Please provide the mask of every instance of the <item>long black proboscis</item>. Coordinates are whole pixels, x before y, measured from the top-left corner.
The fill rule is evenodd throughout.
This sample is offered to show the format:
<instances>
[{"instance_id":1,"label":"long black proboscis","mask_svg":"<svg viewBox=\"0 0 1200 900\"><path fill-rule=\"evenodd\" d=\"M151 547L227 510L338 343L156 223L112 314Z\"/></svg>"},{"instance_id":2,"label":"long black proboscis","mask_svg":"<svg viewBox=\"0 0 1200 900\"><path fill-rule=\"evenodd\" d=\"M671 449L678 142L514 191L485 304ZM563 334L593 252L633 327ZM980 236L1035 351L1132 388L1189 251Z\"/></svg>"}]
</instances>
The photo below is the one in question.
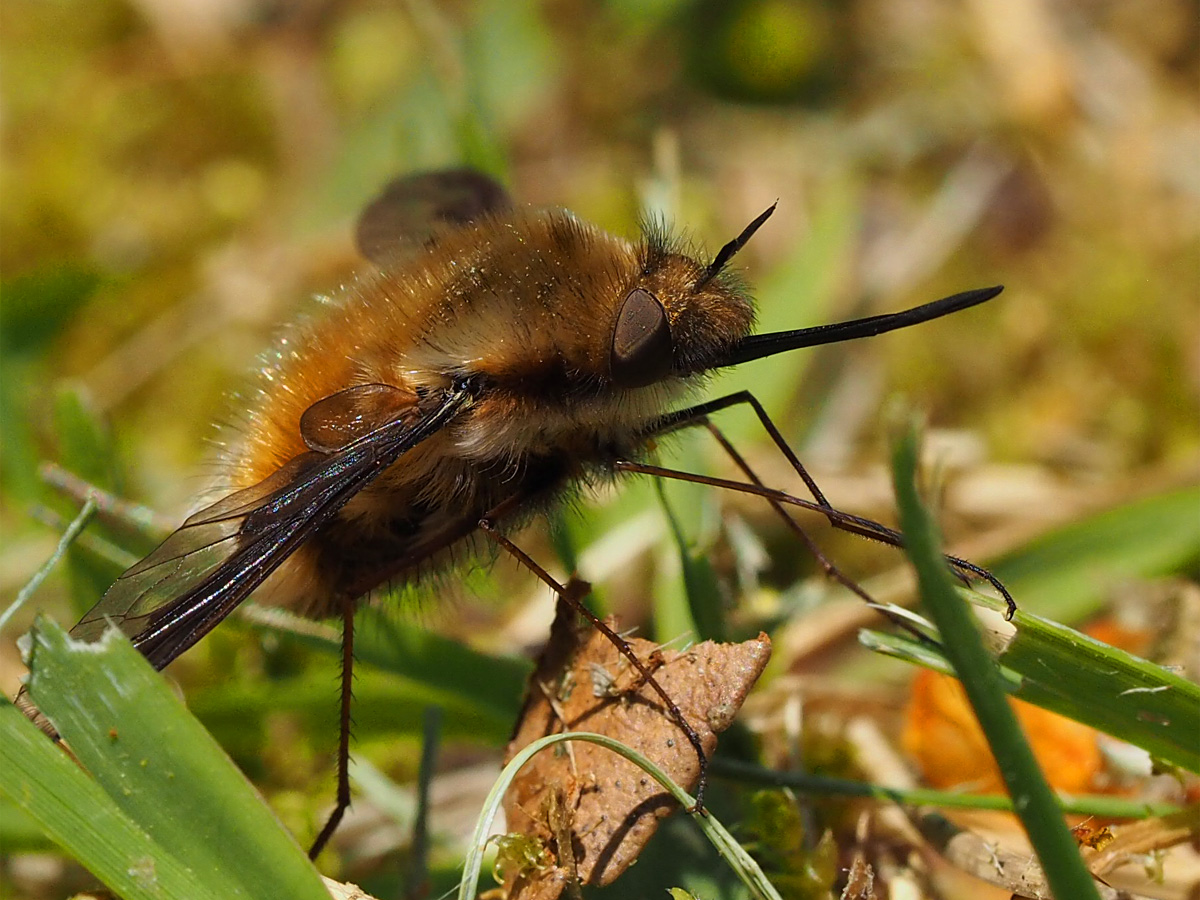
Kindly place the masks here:
<instances>
[{"instance_id":1,"label":"long black proboscis","mask_svg":"<svg viewBox=\"0 0 1200 900\"><path fill-rule=\"evenodd\" d=\"M964 292L897 313L879 315L843 322L789 331L749 336L734 346L721 364L734 365L795 349L868 337L926 322L985 302L1001 293L1003 285Z\"/></svg>"}]
</instances>

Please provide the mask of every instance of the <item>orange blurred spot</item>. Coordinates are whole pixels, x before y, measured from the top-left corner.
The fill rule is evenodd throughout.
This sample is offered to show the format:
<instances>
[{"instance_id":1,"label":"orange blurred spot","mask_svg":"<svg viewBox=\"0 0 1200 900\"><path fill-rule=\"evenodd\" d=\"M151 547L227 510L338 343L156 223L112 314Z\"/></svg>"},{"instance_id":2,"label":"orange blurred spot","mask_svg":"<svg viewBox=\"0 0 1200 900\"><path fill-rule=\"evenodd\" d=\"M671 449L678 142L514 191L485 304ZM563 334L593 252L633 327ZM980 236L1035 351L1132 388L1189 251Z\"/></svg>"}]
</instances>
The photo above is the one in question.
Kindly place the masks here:
<instances>
[{"instance_id":1,"label":"orange blurred spot","mask_svg":"<svg viewBox=\"0 0 1200 900\"><path fill-rule=\"evenodd\" d=\"M1109 616L1090 623L1082 630L1088 635L1109 645L1143 656L1152 648L1159 635L1150 629L1132 627L1123 623L1114 617Z\"/></svg>"},{"instance_id":2,"label":"orange blurred spot","mask_svg":"<svg viewBox=\"0 0 1200 900\"><path fill-rule=\"evenodd\" d=\"M941 789L962 788L981 793L1004 792L1004 785L998 768L961 687L956 679L923 669L914 680L902 738L904 748L919 765L927 783ZM1094 778L1102 769L1102 759L1094 729L1020 701L1009 701L1052 788L1078 794L1092 790Z\"/></svg>"}]
</instances>

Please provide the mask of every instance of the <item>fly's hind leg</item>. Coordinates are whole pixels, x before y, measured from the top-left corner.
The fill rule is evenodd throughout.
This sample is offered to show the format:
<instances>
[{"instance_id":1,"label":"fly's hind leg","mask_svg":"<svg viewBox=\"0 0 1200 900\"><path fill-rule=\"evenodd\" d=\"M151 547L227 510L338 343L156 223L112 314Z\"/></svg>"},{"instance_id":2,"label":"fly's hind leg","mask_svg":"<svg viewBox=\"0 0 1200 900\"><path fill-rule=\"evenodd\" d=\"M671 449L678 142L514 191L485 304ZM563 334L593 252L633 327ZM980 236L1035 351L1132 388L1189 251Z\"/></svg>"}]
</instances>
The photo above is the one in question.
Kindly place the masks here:
<instances>
[{"instance_id":1,"label":"fly's hind leg","mask_svg":"<svg viewBox=\"0 0 1200 900\"><path fill-rule=\"evenodd\" d=\"M345 596L341 601L343 625L342 639L340 721L337 764L337 781L336 804L309 851L309 859L316 859L329 841L351 803L349 768L353 690L353 644L355 601Z\"/></svg>"}]
</instances>

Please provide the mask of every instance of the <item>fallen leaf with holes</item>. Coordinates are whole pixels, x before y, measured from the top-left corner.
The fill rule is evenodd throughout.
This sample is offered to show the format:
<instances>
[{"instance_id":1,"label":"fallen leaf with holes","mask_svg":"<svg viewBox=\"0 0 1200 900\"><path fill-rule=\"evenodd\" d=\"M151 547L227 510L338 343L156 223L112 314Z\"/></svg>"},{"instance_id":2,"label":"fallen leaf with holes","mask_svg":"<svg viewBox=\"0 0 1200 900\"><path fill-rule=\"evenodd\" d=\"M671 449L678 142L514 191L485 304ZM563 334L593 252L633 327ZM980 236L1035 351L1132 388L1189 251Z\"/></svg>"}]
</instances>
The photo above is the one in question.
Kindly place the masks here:
<instances>
[{"instance_id":1,"label":"fallen leaf with holes","mask_svg":"<svg viewBox=\"0 0 1200 900\"><path fill-rule=\"evenodd\" d=\"M510 875L506 883L509 900L555 900L564 890L577 893L579 884L606 885L633 863L661 820L679 807L656 781L631 762L604 747L584 742L572 742L547 749L530 761L517 776L504 799L509 832L539 837L552 852L554 863ZM643 753L686 790L693 791L699 779L699 764L695 750L658 695L605 636L587 624L577 626L575 612L561 603L549 640L530 682L526 705L506 754L509 759L537 738L566 731L585 731L605 734ZM770 640L762 634L758 639L736 644L702 643L683 651L662 650L647 640L630 639L630 646L698 734L707 756L711 756L719 733L729 725L770 658Z\"/></svg>"}]
</instances>

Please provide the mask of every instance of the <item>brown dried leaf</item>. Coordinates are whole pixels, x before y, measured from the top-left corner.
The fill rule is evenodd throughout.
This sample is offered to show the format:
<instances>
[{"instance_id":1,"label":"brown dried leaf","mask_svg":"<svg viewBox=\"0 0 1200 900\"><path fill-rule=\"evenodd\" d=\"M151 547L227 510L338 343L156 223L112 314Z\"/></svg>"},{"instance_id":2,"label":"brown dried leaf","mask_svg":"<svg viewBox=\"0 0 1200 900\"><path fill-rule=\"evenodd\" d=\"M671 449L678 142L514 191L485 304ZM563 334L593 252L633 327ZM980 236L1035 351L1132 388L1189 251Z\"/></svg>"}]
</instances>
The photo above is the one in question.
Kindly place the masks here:
<instances>
[{"instance_id":1,"label":"brown dried leaf","mask_svg":"<svg viewBox=\"0 0 1200 900\"><path fill-rule=\"evenodd\" d=\"M510 899L551 900L577 884L607 885L632 864L663 818L679 806L657 782L630 761L596 744L573 742L539 754L517 775L504 801L509 830L542 838L556 855L556 864L544 870L524 872L508 885ZM577 629L575 611L561 602L550 639L531 680L525 708L506 755L510 759L536 738L566 731L589 731L607 735L639 751L659 765L678 784L691 792L699 780L699 760L687 737L658 696L604 635L587 625ZM663 651L647 640L631 639L629 644L698 734L708 756L715 750L717 733L727 729L770 657L770 642L765 634L741 644L702 643L684 651ZM571 855L563 853L569 838Z\"/></svg>"}]
</instances>

